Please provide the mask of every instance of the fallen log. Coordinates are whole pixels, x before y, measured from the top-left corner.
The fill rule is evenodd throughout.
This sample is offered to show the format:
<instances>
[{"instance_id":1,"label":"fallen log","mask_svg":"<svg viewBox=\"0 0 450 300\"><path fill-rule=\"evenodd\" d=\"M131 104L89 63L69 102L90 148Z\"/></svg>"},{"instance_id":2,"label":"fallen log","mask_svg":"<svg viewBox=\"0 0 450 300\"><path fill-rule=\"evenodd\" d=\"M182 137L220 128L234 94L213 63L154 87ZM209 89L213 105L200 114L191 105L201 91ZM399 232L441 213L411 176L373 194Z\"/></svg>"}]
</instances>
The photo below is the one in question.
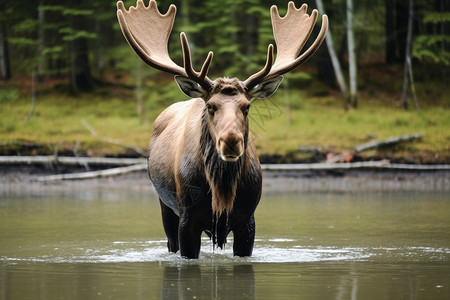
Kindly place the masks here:
<instances>
[{"instance_id":1,"label":"fallen log","mask_svg":"<svg viewBox=\"0 0 450 300\"><path fill-rule=\"evenodd\" d=\"M385 159L380 161L355 162L343 163L324 163L302 164L262 164L261 167L263 171L330 171L368 169L388 170L423 171L450 171L450 164L428 165L419 165L409 164L391 163Z\"/></svg>"},{"instance_id":2,"label":"fallen log","mask_svg":"<svg viewBox=\"0 0 450 300\"><path fill-rule=\"evenodd\" d=\"M403 142L411 141L412 140L421 138L425 135L422 133L417 133L415 134L398 136L396 137L391 137L381 141L375 141L366 143L359 146L355 148L355 152L360 152L371 149L383 147L390 146Z\"/></svg>"},{"instance_id":3,"label":"fallen log","mask_svg":"<svg viewBox=\"0 0 450 300\"><path fill-rule=\"evenodd\" d=\"M87 172L41 176L34 179L38 181L51 181L81 179L89 179L99 177L106 177L115 176L132 172L141 171L145 170L147 167L146 159L142 158L123 158L69 157L40 156L0 156L0 164L50 164L81 165L86 162L91 165L120 166L116 168ZM323 163L301 164L261 164L262 169L267 172L276 171L330 171L367 169L382 170L426 171L450 171L450 164L424 165L391 163L387 160L379 161L356 162L342 163Z\"/></svg>"},{"instance_id":4,"label":"fallen log","mask_svg":"<svg viewBox=\"0 0 450 300\"><path fill-rule=\"evenodd\" d=\"M132 165L145 163L147 159L143 158L119 158L97 157L77 157L43 156L0 156L0 164L24 164L28 165L35 164L49 164L72 165L98 165L121 166Z\"/></svg>"},{"instance_id":5,"label":"fallen log","mask_svg":"<svg viewBox=\"0 0 450 300\"><path fill-rule=\"evenodd\" d=\"M370 162L336 163L294 164L262 164L261 166L263 171L333 171L346 170L369 169L400 170L409 171L450 171L450 165L420 165L398 164L392 164L386 161L372 161ZM101 177L108 177L120 175L138 171L142 171L147 169L147 164L137 164L124 167L115 168L97 171L65 174L51 175L38 177L34 180L42 182L48 181L69 180L91 179Z\"/></svg>"},{"instance_id":6,"label":"fallen log","mask_svg":"<svg viewBox=\"0 0 450 300\"><path fill-rule=\"evenodd\" d=\"M128 173L145 170L147 169L147 164L137 164L133 165L122 167L107 169L103 170L86 172L51 175L37 177L35 180L41 182L55 181L64 180L71 180L90 179L102 177L108 177L126 174Z\"/></svg>"}]
</instances>

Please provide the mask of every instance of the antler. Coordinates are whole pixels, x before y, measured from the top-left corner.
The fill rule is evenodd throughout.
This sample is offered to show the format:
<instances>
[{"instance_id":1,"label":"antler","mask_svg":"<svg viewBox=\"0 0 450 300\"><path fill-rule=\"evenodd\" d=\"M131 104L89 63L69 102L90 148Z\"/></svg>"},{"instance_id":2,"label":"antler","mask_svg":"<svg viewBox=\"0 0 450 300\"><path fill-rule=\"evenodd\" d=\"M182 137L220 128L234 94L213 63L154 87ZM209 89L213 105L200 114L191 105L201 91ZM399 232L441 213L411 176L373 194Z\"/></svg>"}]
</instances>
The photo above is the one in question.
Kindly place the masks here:
<instances>
[{"instance_id":1,"label":"antler","mask_svg":"<svg viewBox=\"0 0 450 300\"><path fill-rule=\"evenodd\" d=\"M294 2L290 1L288 5L288 10L285 17L280 17L276 6L271 6L271 17L274 36L277 48L277 56L274 64L272 66L273 56L273 44L269 45L265 68L249 77L244 83L247 90L250 90L260 83L293 70L312 56L322 43L325 37L328 27L328 19L326 15L322 15L322 24L321 29L315 41L300 57L299 53L308 39L313 29L315 23L317 19L318 13L316 9L313 10L310 16L306 13L308 5L304 4L298 9L296 8Z\"/></svg>"},{"instance_id":2,"label":"antler","mask_svg":"<svg viewBox=\"0 0 450 300\"><path fill-rule=\"evenodd\" d=\"M213 53L209 52L200 72L196 72L192 67L192 64L189 45L184 31L180 35L184 60L184 68L173 62L168 53L168 43L170 34L172 30L177 8L172 4L164 16L159 11L155 0L150 0L148 7L145 6L142 0L137 0L136 8L132 6L127 12L122 1L117 1L117 15L121 29L128 43L143 60L149 65L160 70L173 74L190 78L208 91L212 88L213 82L206 76L213 57Z\"/></svg>"}]
</instances>

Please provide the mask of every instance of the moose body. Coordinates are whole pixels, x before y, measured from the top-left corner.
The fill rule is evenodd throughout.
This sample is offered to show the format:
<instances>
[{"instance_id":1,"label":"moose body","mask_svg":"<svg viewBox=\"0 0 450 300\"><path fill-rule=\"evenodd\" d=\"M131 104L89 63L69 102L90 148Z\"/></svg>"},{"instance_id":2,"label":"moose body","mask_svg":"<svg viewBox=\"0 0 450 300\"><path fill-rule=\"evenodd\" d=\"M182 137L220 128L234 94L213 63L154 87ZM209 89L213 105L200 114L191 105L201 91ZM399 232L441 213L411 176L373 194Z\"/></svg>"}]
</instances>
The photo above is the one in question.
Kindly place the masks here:
<instances>
[{"instance_id":1,"label":"moose body","mask_svg":"<svg viewBox=\"0 0 450 300\"><path fill-rule=\"evenodd\" d=\"M149 146L148 170L150 178L159 196L164 230L168 238L168 249L172 252L180 251L182 257L198 259L203 231L222 249L225 244L228 233L234 232L233 253L238 256L252 256L255 233L255 223L254 212L261 198L262 176L260 164L249 128L248 115L252 100L270 97L277 89L283 79L281 75L294 69L310 57L323 42L328 26L327 16L323 16L322 27L318 36L309 49L299 56L300 51L311 33L318 14L315 9L309 17L306 4L299 9L290 1L286 16L281 18L275 5L271 8L272 22L278 55L274 63L273 45L269 45L265 67L244 81L234 78L219 78L213 81L208 78L207 74L213 54L209 53L199 73L193 70L188 42L185 33L180 34L183 49L184 67L180 67L172 61L168 53L167 44L177 10L173 4L165 15L160 14L154 0L150 0L148 7L140 0L128 12L119 0L117 14L122 31L129 44L146 63L156 68L176 75L175 79L181 90L193 99L173 104L161 113L155 120Z\"/></svg>"},{"instance_id":2,"label":"moose body","mask_svg":"<svg viewBox=\"0 0 450 300\"><path fill-rule=\"evenodd\" d=\"M250 256L252 253L255 230L254 212L261 196L262 174L246 118L241 124L233 120L222 120L221 128L226 139L231 140L228 151L230 156L239 154L234 138L242 132L243 152L235 161L224 161L216 148L215 138L210 134L214 129L211 120L212 116L203 100L198 98L174 104L168 108L156 119L149 147L149 174L159 196L164 229L167 236L169 251L177 252L180 247L182 256L194 258L199 256L201 232L207 232L221 249L226 242L226 237L231 230L234 236L233 253L240 256ZM236 113L244 115L238 101L228 96L226 101L221 101L221 109L232 115ZM219 216L213 214L213 198L224 212ZM233 122L224 125L223 122Z\"/></svg>"}]
</instances>

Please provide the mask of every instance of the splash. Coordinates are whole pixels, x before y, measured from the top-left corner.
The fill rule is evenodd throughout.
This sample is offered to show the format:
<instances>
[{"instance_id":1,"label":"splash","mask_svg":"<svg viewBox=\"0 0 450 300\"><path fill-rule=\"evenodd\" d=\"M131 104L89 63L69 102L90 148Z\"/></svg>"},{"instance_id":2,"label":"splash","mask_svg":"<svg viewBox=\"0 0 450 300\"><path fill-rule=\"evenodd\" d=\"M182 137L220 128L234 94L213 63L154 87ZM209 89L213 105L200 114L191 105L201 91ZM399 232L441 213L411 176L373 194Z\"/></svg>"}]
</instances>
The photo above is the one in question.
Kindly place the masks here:
<instances>
[{"instance_id":1,"label":"splash","mask_svg":"<svg viewBox=\"0 0 450 300\"><path fill-rule=\"evenodd\" d=\"M301 246L297 240L280 238L258 239L252 257L243 258L233 257L232 248L229 244L224 250L214 249L209 239L203 238L200 259L195 261L202 263L240 263L244 262L253 263L297 263L320 262L361 261L384 259L393 259L414 260L414 257L428 257L432 260L448 260L450 255L450 249L446 248L418 247L390 248L341 247L331 246ZM64 248L47 245L44 252L49 252L44 255L28 257L19 253L17 257L0 257L0 262L12 264L21 262L40 263L122 263L145 262L161 262L178 263L187 261L180 258L179 254L168 253L165 240L154 240L152 241L116 241L91 247Z\"/></svg>"}]
</instances>

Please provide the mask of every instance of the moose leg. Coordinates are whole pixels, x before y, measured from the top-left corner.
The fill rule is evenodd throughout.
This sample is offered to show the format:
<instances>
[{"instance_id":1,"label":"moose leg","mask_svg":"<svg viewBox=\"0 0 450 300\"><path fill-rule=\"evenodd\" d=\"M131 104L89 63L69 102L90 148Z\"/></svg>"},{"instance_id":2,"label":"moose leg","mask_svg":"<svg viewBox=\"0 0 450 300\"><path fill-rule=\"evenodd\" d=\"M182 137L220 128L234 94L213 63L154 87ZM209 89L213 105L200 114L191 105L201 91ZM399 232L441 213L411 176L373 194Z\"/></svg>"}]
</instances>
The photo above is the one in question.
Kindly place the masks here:
<instances>
[{"instance_id":1,"label":"moose leg","mask_svg":"<svg viewBox=\"0 0 450 300\"><path fill-rule=\"evenodd\" d=\"M168 207L159 199L161 208L162 220L164 230L168 239L168 243L167 244L169 252L175 253L179 250L178 237L178 231L179 217L174 213L172 209Z\"/></svg>"},{"instance_id":2,"label":"moose leg","mask_svg":"<svg viewBox=\"0 0 450 300\"><path fill-rule=\"evenodd\" d=\"M193 221L189 219L188 215L185 211L180 218L179 231L179 236L180 253L182 257L191 259L195 259L199 257L200 248L201 244L201 235L202 231L195 225Z\"/></svg>"},{"instance_id":3,"label":"moose leg","mask_svg":"<svg viewBox=\"0 0 450 300\"><path fill-rule=\"evenodd\" d=\"M255 220L253 214L246 223L241 224L237 226L233 230L234 239L233 244L233 256L251 256L252 254L255 236Z\"/></svg>"}]
</instances>

